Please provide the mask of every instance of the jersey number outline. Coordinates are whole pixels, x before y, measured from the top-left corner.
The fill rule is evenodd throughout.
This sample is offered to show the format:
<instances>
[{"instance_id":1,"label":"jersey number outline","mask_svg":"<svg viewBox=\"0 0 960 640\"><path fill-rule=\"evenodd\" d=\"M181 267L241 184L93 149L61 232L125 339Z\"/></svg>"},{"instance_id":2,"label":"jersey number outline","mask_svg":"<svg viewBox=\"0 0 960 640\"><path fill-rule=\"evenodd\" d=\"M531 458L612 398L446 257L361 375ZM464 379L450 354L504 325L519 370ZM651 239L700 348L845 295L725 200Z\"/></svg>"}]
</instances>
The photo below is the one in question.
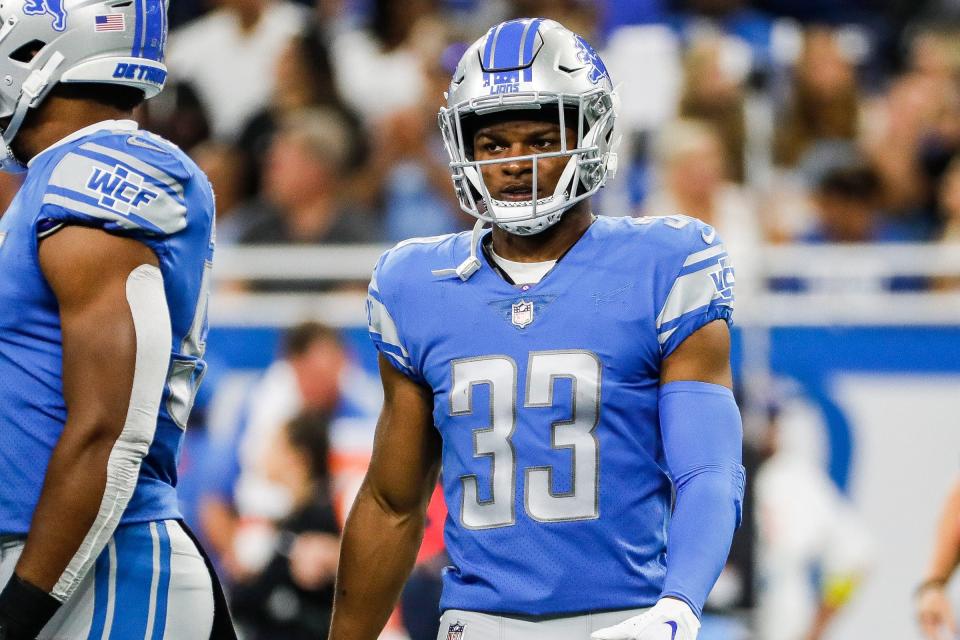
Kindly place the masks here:
<instances>
[{"instance_id":1,"label":"jersey number outline","mask_svg":"<svg viewBox=\"0 0 960 640\"><path fill-rule=\"evenodd\" d=\"M176 425L182 430L186 430L188 420L194 404L199 387L206 372L205 366L202 360L206 350L206 341L208 330L208 312L213 265L212 261L215 242L215 227L211 226L207 257L204 262L200 288L190 329L181 342L180 349L181 358L173 357L167 381L168 396L167 403L167 410Z\"/></svg>"},{"instance_id":2,"label":"jersey number outline","mask_svg":"<svg viewBox=\"0 0 960 640\"><path fill-rule=\"evenodd\" d=\"M542 522L563 522L595 519L599 517L599 442L593 433L599 424L602 368L599 358L591 352L579 350L529 352L528 359L524 408L553 407L555 382L560 379L570 379L573 392L571 418L551 423L551 448L557 450L570 449L572 458L572 481L568 493L553 493L553 466L537 466L524 469L524 509L532 519ZM462 485L461 523L467 529L487 529L513 525L516 521L516 456L512 440L517 420L517 365L510 356L496 355L452 361L452 385L450 397L450 416L474 414L473 388L481 384L489 387L489 426L473 430L473 458L490 458L490 490L488 499L479 498L479 477L471 473L460 477Z\"/></svg>"}]
</instances>

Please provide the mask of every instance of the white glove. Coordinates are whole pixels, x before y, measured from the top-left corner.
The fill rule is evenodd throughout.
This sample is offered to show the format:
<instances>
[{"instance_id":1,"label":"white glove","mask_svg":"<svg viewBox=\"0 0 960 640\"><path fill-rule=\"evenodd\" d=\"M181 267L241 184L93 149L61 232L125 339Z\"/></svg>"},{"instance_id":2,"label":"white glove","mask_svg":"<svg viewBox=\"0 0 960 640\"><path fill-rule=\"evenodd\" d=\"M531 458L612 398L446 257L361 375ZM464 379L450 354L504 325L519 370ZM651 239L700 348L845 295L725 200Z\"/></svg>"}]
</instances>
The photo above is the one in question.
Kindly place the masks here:
<instances>
[{"instance_id":1,"label":"white glove","mask_svg":"<svg viewBox=\"0 0 960 640\"><path fill-rule=\"evenodd\" d=\"M653 608L642 614L629 619L619 624L596 631L591 634L591 640L696 640L700 627L700 622L689 606L681 600L667 597L659 600Z\"/></svg>"}]
</instances>

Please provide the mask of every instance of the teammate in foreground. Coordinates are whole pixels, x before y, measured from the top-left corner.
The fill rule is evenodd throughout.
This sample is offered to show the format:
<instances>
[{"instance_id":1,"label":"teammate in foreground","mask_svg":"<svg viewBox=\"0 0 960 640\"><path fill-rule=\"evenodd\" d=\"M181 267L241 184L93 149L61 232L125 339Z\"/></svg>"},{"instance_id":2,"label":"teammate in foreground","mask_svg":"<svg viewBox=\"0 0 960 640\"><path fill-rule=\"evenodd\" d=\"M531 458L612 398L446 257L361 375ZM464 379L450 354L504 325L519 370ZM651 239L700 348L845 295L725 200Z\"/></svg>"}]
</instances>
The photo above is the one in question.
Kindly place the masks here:
<instances>
[{"instance_id":1,"label":"teammate in foreground","mask_svg":"<svg viewBox=\"0 0 960 640\"><path fill-rule=\"evenodd\" d=\"M950 640L957 637L960 632L945 589L960 562L960 479L954 485L944 505L925 579L916 591L916 605L917 619L925 638L929 640Z\"/></svg>"},{"instance_id":2,"label":"teammate in foreground","mask_svg":"<svg viewBox=\"0 0 960 640\"><path fill-rule=\"evenodd\" d=\"M472 233L403 242L380 258L369 289L370 332L379 350L385 400L370 470L345 528L331 639L375 640L411 567L423 531L425 506L440 469L449 512L445 533L452 564L445 573L439 639L584 639L694 640L702 606L723 565L739 518L743 487L740 415L732 397L728 329L733 303L733 274L714 229L686 216L636 219L595 216L589 200L611 172L615 101L609 76L600 58L584 40L551 20L527 19L498 24L468 50L456 70L440 120L461 205L480 220Z\"/></svg>"},{"instance_id":3,"label":"teammate in foreground","mask_svg":"<svg viewBox=\"0 0 960 640\"><path fill-rule=\"evenodd\" d=\"M213 198L207 179L178 148L140 129L129 118L136 104L160 92L167 74L162 61L167 29L164 1L109 2L70 0L11 0L0 5L0 169L17 172L29 167L21 190L0 221L0 636L5 640L42 638L189 639L234 637L216 582L197 546L180 523L175 491L177 451L204 365L208 273L213 251Z\"/></svg>"}]
</instances>

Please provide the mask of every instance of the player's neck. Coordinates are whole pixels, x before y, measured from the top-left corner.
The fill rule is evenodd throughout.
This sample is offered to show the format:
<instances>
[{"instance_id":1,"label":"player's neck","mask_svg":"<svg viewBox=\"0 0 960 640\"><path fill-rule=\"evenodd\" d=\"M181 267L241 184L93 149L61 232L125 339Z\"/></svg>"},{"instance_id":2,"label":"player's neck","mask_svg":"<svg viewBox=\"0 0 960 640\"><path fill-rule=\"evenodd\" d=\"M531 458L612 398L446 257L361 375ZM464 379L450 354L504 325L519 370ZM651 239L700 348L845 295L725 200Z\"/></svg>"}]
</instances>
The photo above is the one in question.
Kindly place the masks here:
<instances>
[{"instance_id":1,"label":"player's neck","mask_svg":"<svg viewBox=\"0 0 960 640\"><path fill-rule=\"evenodd\" d=\"M26 162L58 141L90 125L107 120L118 119L128 119L132 117L132 113L107 106L94 101L64 98L57 96L51 96L35 111L30 113L15 138L13 143L14 151L21 161Z\"/></svg>"},{"instance_id":2,"label":"player's neck","mask_svg":"<svg viewBox=\"0 0 960 640\"><path fill-rule=\"evenodd\" d=\"M583 201L565 213L560 221L539 234L528 236L511 234L496 226L492 230L493 251L499 256L509 261L531 263L559 259L575 244L591 225L593 217L587 201Z\"/></svg>"}]
</instances>

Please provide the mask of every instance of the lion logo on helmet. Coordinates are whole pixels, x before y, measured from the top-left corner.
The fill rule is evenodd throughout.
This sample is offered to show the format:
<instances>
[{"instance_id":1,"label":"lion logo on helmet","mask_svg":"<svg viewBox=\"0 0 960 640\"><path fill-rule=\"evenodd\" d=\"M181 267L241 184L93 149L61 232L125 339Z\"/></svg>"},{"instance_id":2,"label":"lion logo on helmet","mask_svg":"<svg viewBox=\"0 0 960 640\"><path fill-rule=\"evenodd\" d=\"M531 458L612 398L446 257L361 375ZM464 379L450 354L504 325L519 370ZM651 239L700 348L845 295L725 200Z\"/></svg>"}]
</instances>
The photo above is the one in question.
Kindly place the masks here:
<instances>
[{"instance_id":1,"label":"lion logo on helmet","mask_svg":"<svg viewBox=\"0 0 960 640\"><path fill-rule=\"evenodd\" d=\"M590 44L579 35L575 35L575 41L578 59L583 63L591 66L590 72L588 78L592 84L597 84L604 78L609 78L609 74L603 62L597 53Z\"/></svg>"},{"instance_id":2,"label":"lion logo on helmet","mask_svg":"<svg viewBox=\"0 0 960 640\"><path fill-rule=\"evenodd\" d=\"M24 14L29 15L42 15L47 14L52 17L52 27L55 31L62 32L66 29L67 12L64 6L64 0L27 0L23 7Z\"/></svg>"}]
</instances>

